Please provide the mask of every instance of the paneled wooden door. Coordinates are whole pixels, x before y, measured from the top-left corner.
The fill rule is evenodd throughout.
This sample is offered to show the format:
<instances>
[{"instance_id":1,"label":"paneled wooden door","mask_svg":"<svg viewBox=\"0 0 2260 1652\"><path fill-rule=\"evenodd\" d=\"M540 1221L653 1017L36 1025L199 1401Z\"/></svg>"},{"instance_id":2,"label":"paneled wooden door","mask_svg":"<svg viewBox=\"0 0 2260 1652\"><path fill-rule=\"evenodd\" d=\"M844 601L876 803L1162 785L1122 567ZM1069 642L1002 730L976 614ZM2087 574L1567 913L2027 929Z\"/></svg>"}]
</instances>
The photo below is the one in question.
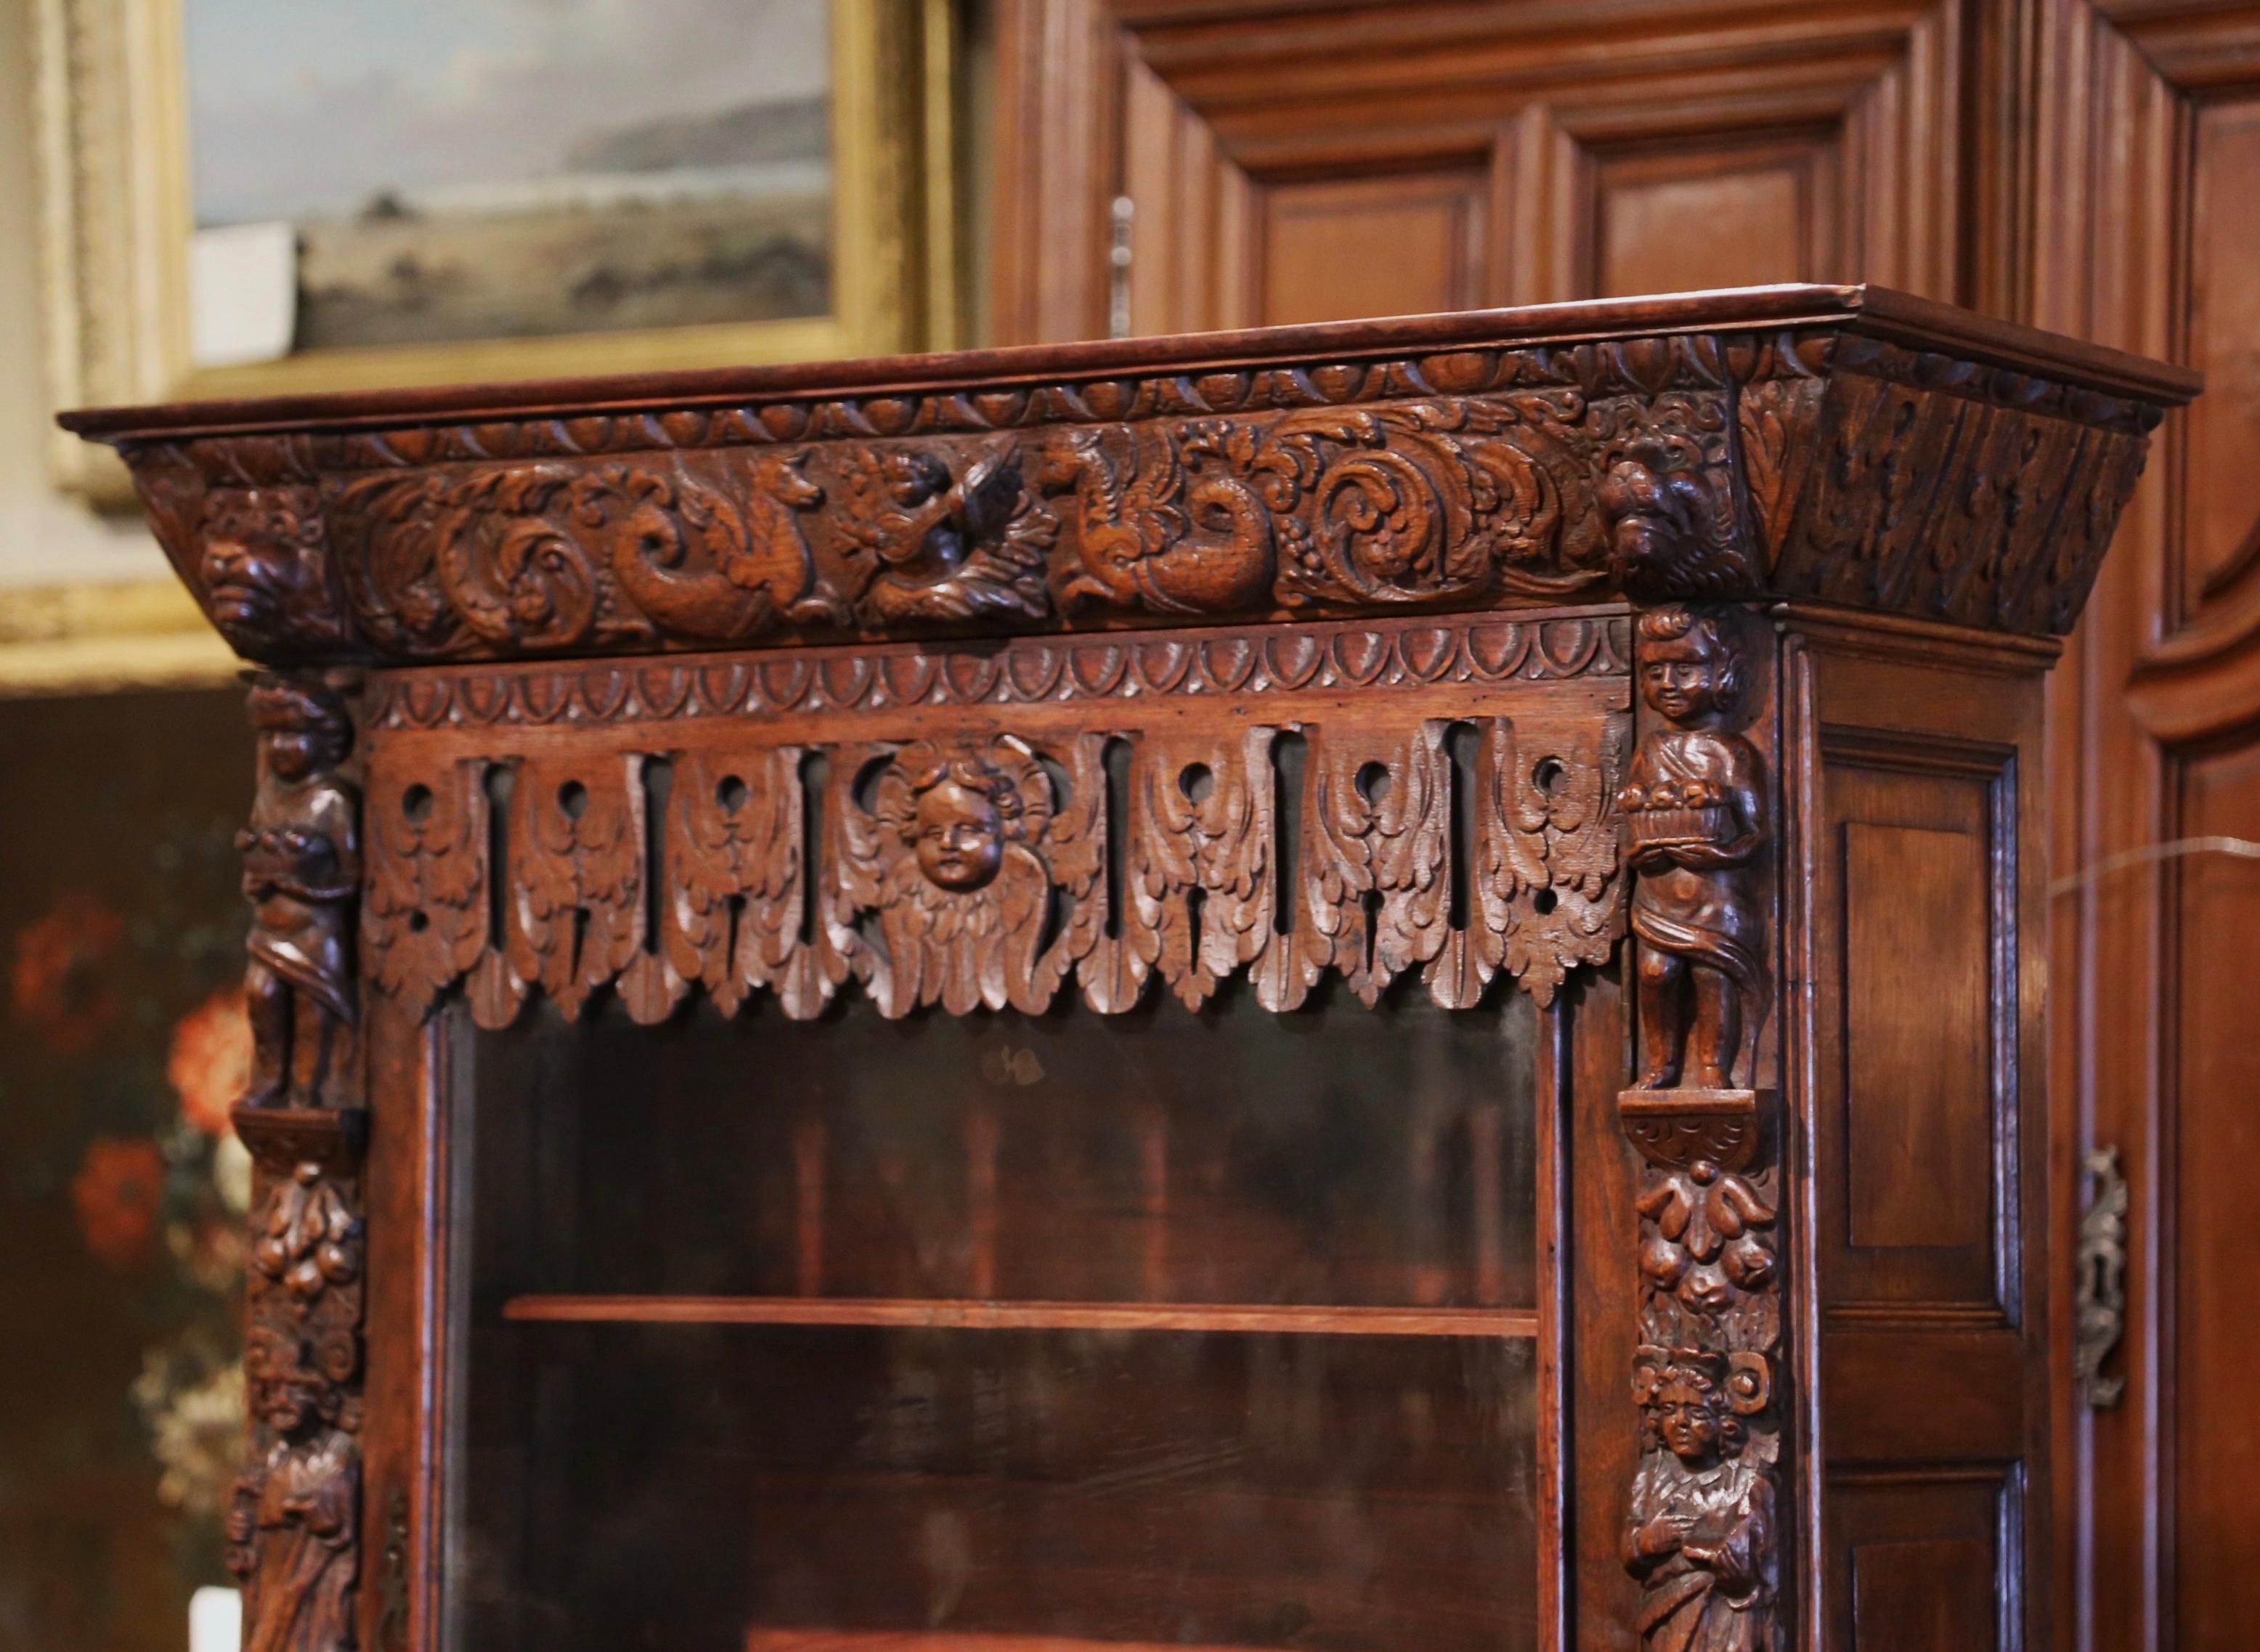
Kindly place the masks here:
<instances>
[{"instance_id":1,"label":"paneled wooden door","mask_svg":"<svg viewBox=\"0 0 2260 1652\"><path fill-rule=\"evenodd\" d=\"M2206 373L2206 394L2163 428L2082 628L2051 684L2056 883L2054 976L2060 1208L2065 1221L2095 1191L2080 1185L2076 1153L2115 1147L2129 1192L2127 1333L2101 1367L2109 1407L2074 1406L2078 1505L2066 1510L2083 1588L2079 1646L2221 1652L2253 1646L2260 1529L2249 1516L2260 1445L2245 1420L2260 1369L2260 1326L2242 1261L2260 1175L2260 1055L2249 1011L2260 937L2260 7L2049 0L2035 11L2038 199L2030 315L2041 325L2120 345L2137 340Z\"/></svg>"},{"instance_id":2,"label":"paneled wooden door","mask_svg":"<svg viewBox=\"0 0 2260 1652\"><path fill-rule=\"evenodd\" d=\"M2260 6L2203 0L1868 0L1791 5L1657 0L996 0L999 70L991 325L1000 343L1093 335L1116 313L1140 333L1796 279L1877 281L2202 368L2210 389L2192 412L2174 416L2050 695L2053 1193L2055 1323L2070 1327L2086 1155L2114 1146L2129 1186L2127 1334L2102 1371L2126 1387L2108 1409L2076 1394L2068 1341L2056 1367L2058 1643L2087 1648L2240 1648L2252 1643L2248 1578L2260 1575L2260 1527L2241 1514L2260 1455L2239 1403L2260 1370L2260 1316L2249 1309L2240 1234L2260 1188L2260 1053L2242 1012L2260 953ZM1116 197L1131 199L1126 267L1110 260Z\"/></svg>"}]
</instances>

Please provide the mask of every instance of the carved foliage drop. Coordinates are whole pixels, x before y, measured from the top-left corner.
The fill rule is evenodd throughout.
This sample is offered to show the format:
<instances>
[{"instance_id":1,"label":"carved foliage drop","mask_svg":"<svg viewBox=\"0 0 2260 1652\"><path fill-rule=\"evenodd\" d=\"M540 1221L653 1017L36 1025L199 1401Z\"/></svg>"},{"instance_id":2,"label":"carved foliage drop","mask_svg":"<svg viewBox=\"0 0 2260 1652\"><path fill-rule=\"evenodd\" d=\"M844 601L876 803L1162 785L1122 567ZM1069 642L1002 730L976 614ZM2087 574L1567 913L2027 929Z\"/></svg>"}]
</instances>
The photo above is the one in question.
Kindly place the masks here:
<instances>
[{"instance_id":1,"label":"carved foliage drop","mask_svg":"<svg viewBox=\"0 0 2260 1652\"><path fill-rule=\"evenodd\" d=\"M226 1518L227 1563L243 1588L246 1652L342 1652L354 1644L353 1614L361 1563L361 1400L363 1234L359 1197L360 1112L242 1106L233 1116L257 1167L247 1276L246 1373L251 1414L250 1449Z\"/></svg>"},{"instance_id":2,"label":"carved foliage drop","mask_svg":"<svg viewBox=\"0 0 2260 1652\"><path fill-rule=\"evenodd\" d=\"M1633 1395L1643 1415L1642 1455L1630 1495L1623 1557L1642 1590L1639 1623L1645 1644L1662 1652L1761 1652L1781 1644L1777 1617L1780 1422L1775 1393L1783 1347L1777 1173L1768 1150L1770 1094L1736 1086L1764 1009L1768 814L1763 760L1740 729L1755 685L1736 612L1671 606L1637 616L1635 666L1646 709L1643 729L1619 797L1634 881L1630 922L1636 940L1641 1081L1618 1098L1621 1123L1644 1162L1639 1195L1640 1341Z\"/></svg>"}]
</instances>

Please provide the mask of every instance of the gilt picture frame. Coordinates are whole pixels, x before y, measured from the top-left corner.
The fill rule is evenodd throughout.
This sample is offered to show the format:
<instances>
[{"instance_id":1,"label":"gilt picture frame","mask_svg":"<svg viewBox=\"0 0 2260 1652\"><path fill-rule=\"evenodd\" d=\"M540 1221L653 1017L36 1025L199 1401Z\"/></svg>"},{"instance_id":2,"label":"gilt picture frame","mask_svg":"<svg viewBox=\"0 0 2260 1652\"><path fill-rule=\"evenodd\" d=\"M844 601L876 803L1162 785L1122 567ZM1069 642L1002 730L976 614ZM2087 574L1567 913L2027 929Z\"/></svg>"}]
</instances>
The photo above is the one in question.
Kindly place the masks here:
<instances>
[{"instance_id":1,"label":"gilt picture frame","mask_svg":"<svg viewBox=\"0 0 2260 1652\"><path fill-rule=\"evenodd\" d=\"M830 273L826 313L783 318L299 350L277 360L222 367L197 365L190 335L190 254L195 225L183 0L33 0L36 100L49 390L57 407L533 378L859 355L950 347L957 334L954 105L955 21L954 0L830 0ZM59 486L107 508L128 504L131 490L115 459L54 432L51 468Z\"/></svg>"}]
</instances>

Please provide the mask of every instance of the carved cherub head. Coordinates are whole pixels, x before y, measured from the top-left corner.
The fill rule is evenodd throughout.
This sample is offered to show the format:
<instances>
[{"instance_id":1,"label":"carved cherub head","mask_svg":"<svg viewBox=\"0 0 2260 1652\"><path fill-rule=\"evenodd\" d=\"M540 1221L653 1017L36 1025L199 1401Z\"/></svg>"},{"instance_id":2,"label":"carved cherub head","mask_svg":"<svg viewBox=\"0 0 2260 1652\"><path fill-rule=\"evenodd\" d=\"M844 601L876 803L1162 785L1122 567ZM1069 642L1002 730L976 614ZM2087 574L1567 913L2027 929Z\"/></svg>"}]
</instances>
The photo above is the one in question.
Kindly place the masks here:
<instances>
[{"instance_id":1,"label":"carved cherub head","mask_svg":"<svg viewBox=\"0 0 2260 1652\"><path fill-rule=\"evenodd\" d=\"M1754 1352L1723 1355L1696 1348L1663 1348L1647 1345L1635 1354L1634 1392L1653 1439L1688 1467L1699 1469L1740 1453L1748 1434L1743 1419L1763 1409L1770 1396L1770 1369L1763 1356Z\"/></svg>"},{"instance_id":2,"label":"carved cherub head","mask_svg":"<svg viewBox=\"0 0 2260 1652\"><path fill-rule=\"evenodd\" d=\"M1741 690L1740 663L1734 646L1720 619L1679 604L1645 611L1639 616L1637 659L1643 695L1649 705L1670 722L1684 727L1704 726L1719 719L1734 708Z\"/></svg>"},{"instance_id":3,"label":"carved cherub head","mask_svg":"<svg viewBox=\"0 0 2260 1652\"><path fill-rule=\"evenodd\" d=\"M919 792L914 809L914 851L922 871L939 887L961 892L978 888L991 881L1001 864L1005 837L1003 810L993 785L983 780L961 779L953 772Z\"/></svg>"},{"instance_id":4,"label":"carved cherub head","mask_svg":"<svg viewBox=\"0 0 2260 1652\"><path fill-rule=\"evenodd\" d=\"M945 754L923 744L905 750L882 786L881 812L904 838L926 878L937 888L955 893L969 893L987 885L998 874L1008 842L1025 837L1024 777L1009 773L984 756L969 753Z\"/></svg>"},{"instance_id":5,"label":"carved cherub head","mask_svg":"<svg viewBox=\"0 0 2260 1652\"><path fill-rule=\"evenodd\" d=\"M295 783L334 767L342 761L351 747L352 724L340 700L333 692L272 673L254 673L249 700L250 719L259 739L268 772L287 783Z\"/></svg>"},{"instance_id":6,"label":"carved cherub head","mask_svg":"<svg viewBox=\"0 0 2260 1652\"><path fill-rule=\"evenodd\" d=\"M317 555L321 518L297 489L255 488L216 490L207 502L204 526L204 541L199 571L211 618L225 636L248 653L259 653L289 641L295 623L317 624L316 611L327 612Z\"/></svg>"}]
</instances>

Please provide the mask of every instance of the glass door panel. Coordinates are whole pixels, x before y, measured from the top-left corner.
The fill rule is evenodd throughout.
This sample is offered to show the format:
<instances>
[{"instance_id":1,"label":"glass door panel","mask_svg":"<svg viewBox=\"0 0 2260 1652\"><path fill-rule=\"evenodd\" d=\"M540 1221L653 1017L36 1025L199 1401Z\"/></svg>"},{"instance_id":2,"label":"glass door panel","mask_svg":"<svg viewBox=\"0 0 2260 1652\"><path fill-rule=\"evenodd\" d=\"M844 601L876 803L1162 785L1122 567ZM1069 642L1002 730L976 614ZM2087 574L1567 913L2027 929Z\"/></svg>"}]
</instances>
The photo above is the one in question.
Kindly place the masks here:
<instances>
[{"instance_id":1,"label":"glass door panel","mask_svg":"<svg viewBox=\"0 0 2260 1652\"><path fill-rule=\"evenodd\" d=\"M1096 1646L1514 1649L1535 1644L1534 1012L1515 993L1495 1009L1451 1013L1411 995L1373 1012L1344 998L1282 1018L1237 994L1196 1014L1170 1001L1112 1018L1080 1010L886 1021L860 1002L816 1023L698 1012L653 1029L604 1012L569 1028L545 1009L508 1033L469 1034L452 1141L460 1178L449 1589L458 1649L926 1648L1044 1652Z\"/></svg>"}]
</instances>

